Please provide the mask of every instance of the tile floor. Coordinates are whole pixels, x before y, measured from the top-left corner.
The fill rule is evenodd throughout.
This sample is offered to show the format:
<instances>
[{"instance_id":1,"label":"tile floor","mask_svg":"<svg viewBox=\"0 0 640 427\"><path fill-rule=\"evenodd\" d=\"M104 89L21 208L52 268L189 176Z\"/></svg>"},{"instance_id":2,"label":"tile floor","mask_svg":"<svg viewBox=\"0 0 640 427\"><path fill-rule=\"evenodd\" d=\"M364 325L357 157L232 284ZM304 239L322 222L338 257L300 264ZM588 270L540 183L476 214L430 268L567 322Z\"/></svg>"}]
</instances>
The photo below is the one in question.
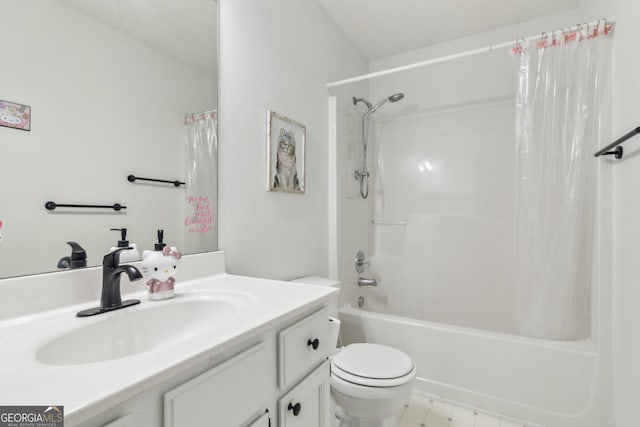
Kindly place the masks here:
<instances>
[{"instance_id":1,"label":"tile floor","mask_svg":"<svg viewBox=\"0 0 640 427\"><path fill-rule=\"evenodd\" d=\"M517 422L493 416L480 411L458 406L431 398L415 392L411 397L410 401L401 412L398 416L398 427L530 427L522 422Z\"/></svg>"}]
</instances>

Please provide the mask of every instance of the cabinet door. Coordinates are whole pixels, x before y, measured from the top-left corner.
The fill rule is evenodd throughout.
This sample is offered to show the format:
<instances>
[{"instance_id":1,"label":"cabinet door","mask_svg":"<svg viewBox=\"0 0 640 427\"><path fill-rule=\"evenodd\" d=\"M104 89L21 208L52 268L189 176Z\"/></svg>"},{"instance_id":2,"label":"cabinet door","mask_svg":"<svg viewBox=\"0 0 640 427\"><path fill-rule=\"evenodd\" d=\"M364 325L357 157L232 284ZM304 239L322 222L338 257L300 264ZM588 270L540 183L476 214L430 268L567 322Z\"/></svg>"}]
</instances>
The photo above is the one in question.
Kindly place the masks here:
<instances>
[{"instance_id":1,"label":"cabinet door","mask_svg":"<svg viewBox=\"0 0 640 427\"><path fill-rule=\"evenodd\" d=\"M260 343L180 386L164 394L164 427L191 427L214 426L226 427L247 425L268 407L267 397L273 386L268 381L269 376L264 374L264 370L274 368L265 365L268 358L265 343Z\"/></svg>"},{"instance_id":2,"label":"cabinet door","mask_svg":"<svg viewBox=\"0 0 640 427\"><path fill-rule=\"evenodd\" d=\"M330 427L330 380L329 361L326 361L279 400L279 427Z\"/></svg>"}]
</instances>

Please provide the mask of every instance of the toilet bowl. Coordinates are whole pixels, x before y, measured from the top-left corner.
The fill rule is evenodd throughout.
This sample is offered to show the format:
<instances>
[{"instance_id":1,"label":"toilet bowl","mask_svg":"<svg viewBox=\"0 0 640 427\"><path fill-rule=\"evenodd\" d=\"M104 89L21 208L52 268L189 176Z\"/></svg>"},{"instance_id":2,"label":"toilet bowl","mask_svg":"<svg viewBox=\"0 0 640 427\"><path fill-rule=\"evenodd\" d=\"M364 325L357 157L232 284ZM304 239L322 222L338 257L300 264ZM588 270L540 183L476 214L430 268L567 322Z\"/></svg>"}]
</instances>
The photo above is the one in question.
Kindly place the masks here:
<instances>
[{"instance_id":1,"label":"toilet bowl","mask_svg":"<svg viewBox=\"0 0 640 427\"><path fill-rule=\"evenodd\" d=\"M416 374L416 368L412 360L404 353L399 350L383 345L367 343L349 344L333 357L331 364L331 392L335 402L339 407L338 416L344 420L343 427L395 427L396 416L410 397Z\"/></svg>"},{"instance_id":2,"label":"toilet bowl","mask_svg":"<svg viewBox=\"0 0 640 427\"><path fill-rule=\"evenodd\" d=\"M417 370L410 357L400 350L384 345L369 343L354 343L340 349L331 357L331 373L330 384L332 401L335 405L334 412L340 421L339 427L395 427L397 415L410 398ZM339 282L315 277L307 277L294 280L301 283L325 286L339 286ZM338 337L339 321L332 322L333 336Z\"/></svg>"}]
</instances>

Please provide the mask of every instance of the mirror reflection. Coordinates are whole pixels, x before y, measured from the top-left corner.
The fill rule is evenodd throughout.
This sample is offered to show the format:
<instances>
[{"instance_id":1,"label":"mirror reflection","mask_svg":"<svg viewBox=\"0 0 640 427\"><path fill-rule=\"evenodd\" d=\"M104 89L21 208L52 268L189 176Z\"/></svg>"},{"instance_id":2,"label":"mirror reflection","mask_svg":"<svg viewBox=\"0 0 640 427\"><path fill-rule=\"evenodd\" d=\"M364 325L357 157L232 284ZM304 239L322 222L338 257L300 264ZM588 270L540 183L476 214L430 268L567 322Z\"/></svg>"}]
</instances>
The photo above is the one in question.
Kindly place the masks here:
<instances>
[{"instance_id":1,"label":"mirror reflection","mask_svg":"<svg viewBox=\"0 0 640 427\"><path fill-rule=\"evenodd\" d=\"M140 250L153 249L158 230L164 230L164 242L187 253L217 250L216 204L217 50L217 3L213 0L155 0L45 0L34 2L0 2L0 36L5 43L0 78L0 101L7 101L5 115L21 118L29 106L30 130L0 124L0 180L0 278L52 271L70 267L75 259L70 242L75 242L87 253L86 266L100 265L105 254L123 239ZM122 205L123 209L58 207L52 211L44 208L49 200L57 204ZM186 185L139 180L128 182L128 175L182 182ZM126 229L126 240L118 229Z\"/></svg>"}]
</instances>

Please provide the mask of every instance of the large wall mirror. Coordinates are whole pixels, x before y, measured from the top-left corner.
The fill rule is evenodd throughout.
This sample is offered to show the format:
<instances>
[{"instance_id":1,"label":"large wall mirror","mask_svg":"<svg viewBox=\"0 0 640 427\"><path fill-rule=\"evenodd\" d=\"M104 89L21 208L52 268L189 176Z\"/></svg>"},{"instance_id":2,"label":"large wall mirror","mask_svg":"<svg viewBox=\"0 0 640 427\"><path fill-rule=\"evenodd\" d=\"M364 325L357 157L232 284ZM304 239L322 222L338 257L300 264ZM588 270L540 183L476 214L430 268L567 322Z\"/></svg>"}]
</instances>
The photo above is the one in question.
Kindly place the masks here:
<instances>
[{"instance_id":1,"label":"large wall mirror","mask_svg":"<svg viewBox=\"0 0 640 427\"><path fill-rule=\"evenodd\" d=\"M217 57L217 3L213 0L40 0L0 2L0 37L3 41L0 87L0 105L0 145L0 222L0 278L59 270L58 261L72 252L67 242L76 241L88 252L88 266L98 265L121 236L111 228L127 228L127 239L141 250L153 248L158 229L164 230L164 242L190 253L217 249L216 199ZM123 205L127 209L73 208L44 209L47 200L60 204ZM30 131L11 127L12 116L24 117L21 105L30 107ZM187 183L179 186L149 181L128 182L128 175L156 179L178 180Z\"/></svg>"}]
</instances>

